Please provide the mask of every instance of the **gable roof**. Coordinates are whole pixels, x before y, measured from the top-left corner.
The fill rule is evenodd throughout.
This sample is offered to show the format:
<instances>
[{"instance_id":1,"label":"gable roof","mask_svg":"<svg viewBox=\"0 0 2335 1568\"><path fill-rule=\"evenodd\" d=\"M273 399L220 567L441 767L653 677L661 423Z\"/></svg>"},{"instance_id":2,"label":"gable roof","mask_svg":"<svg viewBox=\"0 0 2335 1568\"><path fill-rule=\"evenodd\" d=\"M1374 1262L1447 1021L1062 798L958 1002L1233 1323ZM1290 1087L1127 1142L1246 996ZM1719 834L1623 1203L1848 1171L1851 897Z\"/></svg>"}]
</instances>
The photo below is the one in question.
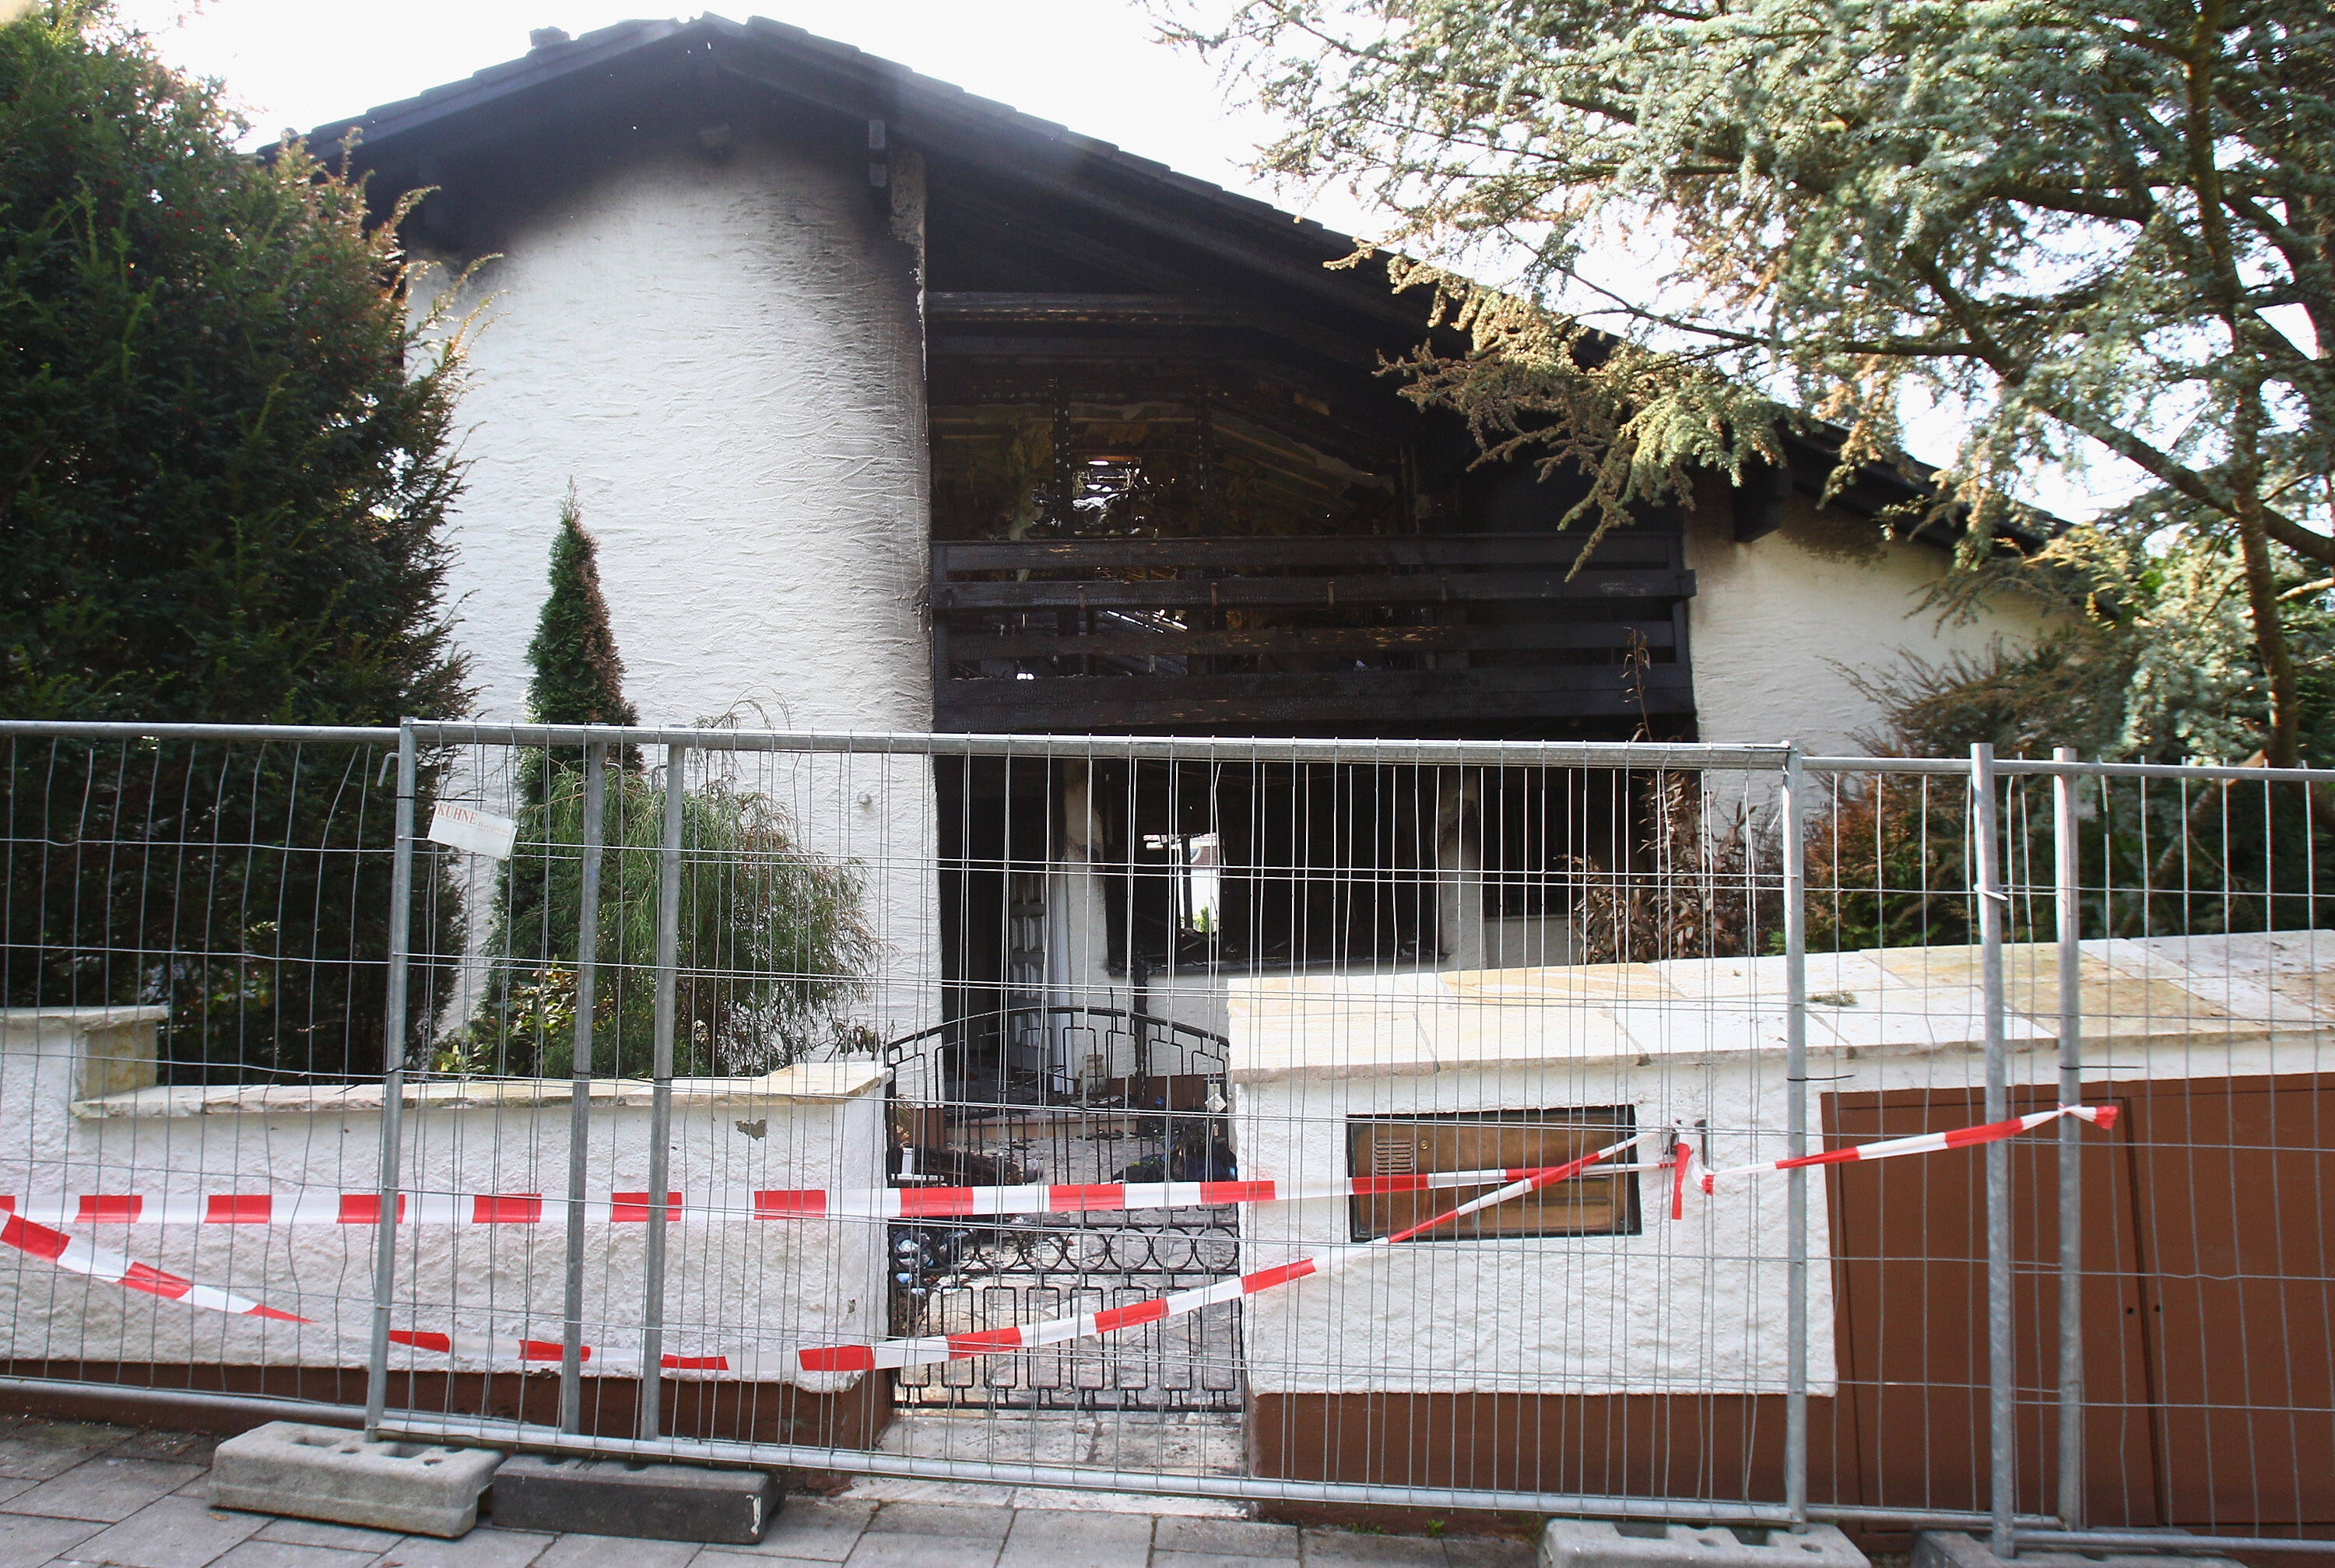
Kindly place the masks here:
<instances>
[{"instance_id":1,"label":"gable roof","mask_svg":"<svg viewBox=\"0 0 2335 1568\"><path fill-rule=\"evenodd\" d=\"M920 148L930 164L963 166L1205 256L1341 319L1353 335L1403 353L1436 334L1448 352L1465 347L1458 334L1430 333L1431 301L1423 290L1395 294L1382 257L1332 269L1357 248L1353 238L1279 208L799 27L759 16L741 24L710 13L690 19L631 20L535 46L524 56L312 131L309 145L328 149L355 136L353 164L373 174L378 200L435 180L438 158L618 106L656 88L694 88L710 94L732 85L770 93L841 121L883 121L887 136ZM1865 516L1926 495L1934 469L1910 461L1903 469L1867 463L1833 503ZM1845 431L1812 422L1785 433L1790 488L1815 494L1836 464ZM1773 484L1739 514L1739 536L1756 537L1775 498Z\"/></svg>"},{"instance_id":2,"label":"gable roof","mask_svg":"<svg viewBox=\"0 0 2335 1568\"><path fill-rule=\"evenodd\" d=\"M659 85L732 84L761 89L843 120L883 121L889 135L925 150L926 157L983 169L1037 192L1157 233L1416 340L1428 323L1429 302L1390 292L1382 265L1332 272L1323 264L1352 255L1356 242L1321 225L844 44L764 17L740 24L709 13L693 19L628 21L534 48L518 59L313 131L309 144L325 149L357 133L355 161L399 190L423 182L417 167L441 150L490 140L520 126L583 114Z\"/></svg>"}]
</instances>

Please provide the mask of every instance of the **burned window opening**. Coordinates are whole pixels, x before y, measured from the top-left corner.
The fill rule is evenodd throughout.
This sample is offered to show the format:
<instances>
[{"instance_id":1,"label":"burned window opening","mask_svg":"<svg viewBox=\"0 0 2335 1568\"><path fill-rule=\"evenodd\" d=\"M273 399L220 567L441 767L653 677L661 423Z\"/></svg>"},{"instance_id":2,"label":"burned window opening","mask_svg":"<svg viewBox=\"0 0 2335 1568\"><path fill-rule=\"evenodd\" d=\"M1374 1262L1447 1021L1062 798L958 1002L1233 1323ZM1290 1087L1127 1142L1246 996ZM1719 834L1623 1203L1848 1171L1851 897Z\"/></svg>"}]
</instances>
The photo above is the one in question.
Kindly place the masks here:
<instances>
[{"instance_id":1,"label":"burned window opening","mask_svg":"<svg viewBox=\"0 0 2335 1568\"><path fill-rule=\"evenodd\" d=\"M940 764L944 831L943 897L952 1016L994 1033L1005 1015L1042 995L1090 1000L1095 987L1119 986L1129 1004L1162 980L1360 966L1380 970L1497 968L1617 959L1636 962L1758 950L1768 934L1762 924L1728 949L1714 933L1663 929L1649 945L1612 952L1612 895L1630 878L1677 875L1662 847L1675 836L1674 774L1555 769L1095 763L1007 766L979 760ZM1741 906L1775 895L1773 869L1729 876L1715 857L1705 868L1713 898ZM1192 876L1194 848L1216 838L1215 908L1204 922ZM1084 801L1081 831L1070 819L1073 794ZM1730 803L1713 799L1703 809L1727 819Z\"/></svg>"},{"instance_id":2,"label":"burned window opening","mask_svg":"<svg viewBox=\"0 0 2335 1568\"><path fill-rule=\"evenodd\" d=\"M1560 1166L1627 1137L1635 1130L1634 1107L1620 1106L1474 1112L1426 1116L1349 1118L1348 1125L1350 1171L1356 1177L1411 1176L1456 1171L1509 1171ZM1484 1209L1431 1231L1411 1244L1637 1234L1642 1227L1636 1175L1619 1172L1599 1176L1587 1173ZM1497 1188L1497 1183L1474 1187L1439 1188L1357 1196L1350 1200L1352 1241L1365 1242L1421 1224Z\"/></svg>"},{"instance_id":3,"label":"burned window opening","mask_svg":"<svg viewBox=\"0 0 2335 1568\"><path fill-rule=\"evenodd\" d=\"M1103 831L1091 871L1103 890L1110 973L1271 973L1335 963L1403 968L1487 961L1572 963L1574 922L1593 876L1633 866L1650 833L1646 813L1655 793L1642 779L1545 769L1439 769L1347 766L1163 769L1097 767L1093 797ZM1213 908L1205 924L1193 920L1192 856L1211 839Z\"/></svg>"},{"instance_id":4,"label":"burned window opening","mask_svg":"<svg viewBox=\"0 0 2335 1568\"><path fill-rule=\"evenodd\" d=\"M1444 424L1407 406L1382 382L1344 380L1290 357L1145 358L1134 351L1172 331L1099 318L1068 325L1053 320L935 360L931 389L935 721L944 730L1526 735L1688 733L1692 718L1684 602L1693 590L1675 517L1613 532L1584 561L1587 533L1554 528L1583 492L1574 479L1544 483L1529 469L1473 469ZM1027 362L1005 352L1026 340Z\"/></svg>"}]
</instances>

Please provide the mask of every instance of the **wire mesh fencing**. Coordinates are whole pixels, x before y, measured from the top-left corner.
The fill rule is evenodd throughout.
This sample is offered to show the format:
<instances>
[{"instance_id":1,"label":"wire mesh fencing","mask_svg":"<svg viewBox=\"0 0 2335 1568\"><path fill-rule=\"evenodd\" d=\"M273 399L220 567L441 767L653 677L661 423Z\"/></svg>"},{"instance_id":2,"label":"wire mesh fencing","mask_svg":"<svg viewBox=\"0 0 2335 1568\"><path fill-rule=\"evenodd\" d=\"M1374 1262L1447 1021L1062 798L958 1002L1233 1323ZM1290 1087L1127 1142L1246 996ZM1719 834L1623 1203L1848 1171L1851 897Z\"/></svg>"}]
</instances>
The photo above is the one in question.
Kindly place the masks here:
<instances>
[{"instance_id":1,"label":"wire mesh fencing","mask_svg":"<svg viewBox=\"0 0 2335 1568\"><path fill-rule=\"evenodd\" d=\"M1875 1540L1920 1525L1991 1529L2000 1544L2224 1538L2312 1549L2335 1528L2335 1318L2329 1185L2327 775L2015 759L1808 759L1786 747L804 735L726 730L595 731L412 722L394 731L305 733L10 724L1 1165L12 1376L361 1403L376 1430L615 1454L711 1457L836 1471L1342 1503L1846 1525Z\"/></svg>"},{"instance_id":2,"label":"wire mesh fencing","mask_svg":"<svg viewBox=\"0 0 2335 1568\"><path fill-rule=\"evenodd\" d=\"M2077 1102L2114 1108L2116 1123L1994 1145L1979 1163L1944 1159L1884 1167L1828 1188L1841 1333L1838 1398L1813 1437L1819 1473L1886 1508L1986 1508L1999 1538L2135 1544L2182 1533L2271 1537L2321 1548L2335 1515L2335 1240L2326 1203L2335 1168L2335 1104L2326 1056L2330 949L2328 775L2243 769L2154 769L1992 758L1815 763L1809 854L1809 1030L1837 1036L1843 1067L1818 1096L1826 1137L1848 1140L1924 1131ZM1959 1011L1982 1057L1908 1053L1888 1069L1848 1069L1874 1034L1932 1034Z\"/></svg>"}]
</instances>

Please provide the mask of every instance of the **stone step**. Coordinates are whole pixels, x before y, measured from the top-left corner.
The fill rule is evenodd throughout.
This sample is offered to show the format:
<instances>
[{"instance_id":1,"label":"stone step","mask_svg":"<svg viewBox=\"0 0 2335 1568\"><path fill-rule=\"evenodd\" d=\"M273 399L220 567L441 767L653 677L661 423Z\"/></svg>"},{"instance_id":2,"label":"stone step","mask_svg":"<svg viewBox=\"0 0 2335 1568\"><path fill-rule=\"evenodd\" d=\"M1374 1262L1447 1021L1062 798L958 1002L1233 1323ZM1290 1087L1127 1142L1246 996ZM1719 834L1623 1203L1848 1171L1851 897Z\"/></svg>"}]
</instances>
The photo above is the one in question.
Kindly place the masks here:
<instances>
[{"instance_id":1,"label":"stone step","mask_svg":"<svg viewBox=\"0 0 2335 1568\"><path fill-rule=\"evenodd\" d=\"M506 1461L496 1474L489 1507L495 1524L500 1527L731 1544L758 1544L782 1505L783 1490L776 1475L761 1470L707 1468L684 1465L519 1455Z\"/></svg>"},{"instance_id":2,"label":"stone step","mask_svg":"<svg viewBox=\"0 0 2335 1568\"><path fill-rule=\"evenodd\" d=\"M1836 1527L1814 1524L1799 1534L1782 1527L1697 1525L1653 1521L1624 1523L1553 1518L1544 1529L1539 1553L1543 1568L1683 1568L1691 1563L1709 1568L1869 1568L1868 1560Z\"/></svg>"}]
</instances>

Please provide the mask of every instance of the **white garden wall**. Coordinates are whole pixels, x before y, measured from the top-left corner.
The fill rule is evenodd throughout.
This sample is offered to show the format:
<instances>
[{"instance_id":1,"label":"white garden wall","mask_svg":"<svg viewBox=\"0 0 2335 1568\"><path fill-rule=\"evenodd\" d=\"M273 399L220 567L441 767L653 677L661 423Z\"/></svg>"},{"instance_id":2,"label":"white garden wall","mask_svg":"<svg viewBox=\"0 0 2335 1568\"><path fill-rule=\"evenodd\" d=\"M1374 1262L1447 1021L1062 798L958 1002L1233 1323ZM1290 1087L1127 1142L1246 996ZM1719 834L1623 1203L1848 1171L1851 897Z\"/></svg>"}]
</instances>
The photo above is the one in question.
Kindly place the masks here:
<instances>
[{"instance_id":1,"label":"white garden wall","mask_svg":"<svg viewBox=\"0 0 2335 1568\"><path fill-rule=\"evenodd\" d=\"M1784 1156L1787 1099L1781 958L1450 973L1237 979L1231 982L1233 1136L1243 1177L1314 1182L1348 1176L1348 1117L1629 1105L1638 1127L1692 1128L1719 1167ZM1668 1219L1666 1172L1642 1175L1642 1228L1638 1234L1415 1243L1339 1275L1248 1298L1243 1343L1255 1393L1458 1392L1743 1394L1783 1392L1787 1361L1786 1177L1743 1178ZM2324 1071L2335 1064L2335 932L2084 943L2080 986L2090 1079L2156 1081ZM1983 1086L1983 1019L1974 948L1911 948L1810 957L1808 1037L1811 1075L1819 1094ZM2012 1083L2056 1081L2056 949L2020 946L2007 951ZM1330 1200L1244 1209L1244 1271L1351 1240L1348 1204ZM1810 1202L1810 1392L1836 1391L1830 1250L1821 1176Z\"/></svg>"},{"instance_id":2,"label":"white garden wall","mask_svg":"<svg viewBox=\"0 0 2335 1568\"><path fill-rule=\"evenodd\" d=\"M94 1057L142 1058L151 1083L156 1009L139 1009L126 1030L120 1013L8 1011L0 1035L0 1197L96 1193L158 1197L379 1190L380 1087L131 1088L85 1099ZM0 1252L1 1359L361 1368L370 1328L374 1227L139 1224L66 1227L141 1262L315 1321L309 1326L222 1315L71 1274L14 1247ZM545 1194L544 1223L484 1226L411 1224L402 1228L395 1327L557 1341L563 1315L569 1103L566 1082L509 1080L409 1086L403 1116L404 1185L408 1193ZM865 1341L885 1334L885 1227L880 1222L817 1219L678 1225L670 1228L665 1350L682 1355L781 1352L804 1344ZM800 1065L758 1079L675 1081L669 1185L673 1190L867 1187L885 1183L882 1070L860 1060ZM644 1224L586 1224L586 1340L622 1349L640 1344ZM588 1191L646 1191L649 1086L604 1081L594 1086ZM396 1365L482 1371L481 1361L399 1350ZM790 1379L814 1392L850 1387L855 1374L810 1374Z\"/></svg>"}]
</instances>

